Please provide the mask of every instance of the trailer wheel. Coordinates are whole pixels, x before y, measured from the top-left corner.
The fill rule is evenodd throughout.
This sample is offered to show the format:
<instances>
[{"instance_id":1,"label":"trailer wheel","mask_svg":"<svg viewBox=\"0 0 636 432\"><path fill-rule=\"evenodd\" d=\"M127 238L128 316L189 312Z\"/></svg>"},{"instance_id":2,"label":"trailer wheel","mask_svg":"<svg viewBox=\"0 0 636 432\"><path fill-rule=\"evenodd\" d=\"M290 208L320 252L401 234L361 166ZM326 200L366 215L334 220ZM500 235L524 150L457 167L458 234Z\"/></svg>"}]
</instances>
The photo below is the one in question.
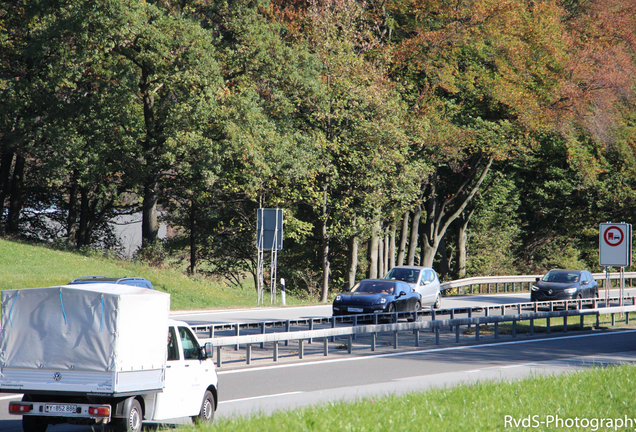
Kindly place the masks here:
<instances>
[{"instance_id":1,"label":"trailer wheel","mask_svg":"<svg viewBox=\"0 0 636 432\"><path fill-rule=\"evenodd\" d=\"M22 419L22 427L24 432L45 432L48 426L48 422L44 419L36 416L24 415Z\"/></svg>"},{"instance_id":2,"label":"trailer wheel","mask_svg":"<svg viewBox=\"0 0 636 432\"><path fill-rule=\"evenodd\" d=\"M215 403L213 394L208 390L205 394L201 407L200 412L198 416L193 416L191 420L195 423L200 422L205 423L209 423L213 422L215 410L214 412Z\"/></svg>"},{"instance_id":3,"label":"trailer wheel","mask_svg":"<svg viewBox=\"0 0 636 432\"><path fill-rule=\"evenodd\" d=\"M116 430L120 432L140 432L142 428L142 424L143 414L140 403L135 399L130 403L130 407L127 413L125 418L118 419L116 425Z\"/></svg>"}]
</instances>

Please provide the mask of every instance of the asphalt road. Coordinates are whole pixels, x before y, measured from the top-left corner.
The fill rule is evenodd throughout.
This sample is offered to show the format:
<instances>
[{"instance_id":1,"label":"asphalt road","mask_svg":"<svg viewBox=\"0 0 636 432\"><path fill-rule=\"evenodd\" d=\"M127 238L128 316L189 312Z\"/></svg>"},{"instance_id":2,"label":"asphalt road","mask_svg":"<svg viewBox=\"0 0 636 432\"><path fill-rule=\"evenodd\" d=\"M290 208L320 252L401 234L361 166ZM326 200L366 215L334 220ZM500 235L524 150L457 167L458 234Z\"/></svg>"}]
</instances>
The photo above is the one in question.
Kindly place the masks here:
<instances>
[{"instance_id":1,"label":"asphalt road","mask_svg":"<svg viewBox=\"0 0 636 432\"><path fill-rule=\"evenodd\" d=\"M247 323L264 321L289 320L309 318L328 317L332 316L332 306L328 305L288 307L265 306L256 308L214 311L200 311L174 312L170 314L172 318L185 321L192 325L236 323ZM441 308L445 309L486 306L493 306L505 304L522 303L530 303L530 294L526 292L518 292L516 293L443 297ZM636 288L625 289L625 295L636 296ZM612 295L619 296L619 290L611 290ZM606 296L602 289L599 294L602 299Z\"/></svg>"}]
</instances>

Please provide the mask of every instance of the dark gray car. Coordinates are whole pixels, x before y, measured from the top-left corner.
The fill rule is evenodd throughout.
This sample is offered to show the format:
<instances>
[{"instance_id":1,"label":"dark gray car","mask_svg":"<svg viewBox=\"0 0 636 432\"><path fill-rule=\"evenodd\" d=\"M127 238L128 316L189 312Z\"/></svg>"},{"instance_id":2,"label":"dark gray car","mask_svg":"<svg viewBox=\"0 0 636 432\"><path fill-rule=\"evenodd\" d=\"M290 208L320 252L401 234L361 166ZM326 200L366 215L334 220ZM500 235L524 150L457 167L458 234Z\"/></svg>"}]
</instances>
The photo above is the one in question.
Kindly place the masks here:
<instances>
[{"instance_id":1,"label":"dark gray car","mask_svg":"<svg viewBox=\"0 0 636 432\"><path fill-rule=\"evenodd\" d=\"M531 301L541 301L564 300L591 298L598 298L598 285L592 276L590 272L583 270L552 269L542 278L538 278L536 282L531 289Z\"/></svg>"}]
</instances>

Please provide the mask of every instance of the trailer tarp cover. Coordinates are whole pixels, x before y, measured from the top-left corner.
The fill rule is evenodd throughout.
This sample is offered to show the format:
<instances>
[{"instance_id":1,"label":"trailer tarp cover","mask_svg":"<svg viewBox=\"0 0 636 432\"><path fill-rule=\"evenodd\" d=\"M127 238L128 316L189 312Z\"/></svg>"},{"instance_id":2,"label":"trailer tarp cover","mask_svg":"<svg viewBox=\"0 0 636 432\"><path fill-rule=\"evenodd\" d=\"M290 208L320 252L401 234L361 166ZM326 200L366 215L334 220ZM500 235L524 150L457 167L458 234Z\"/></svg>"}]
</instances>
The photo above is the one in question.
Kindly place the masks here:
<instances>
[{"instance_id":1,"label":"trailer tarp cover","mask_svg":"<svg viewBox=\"0 0 636 432\"><path fill-rule=\"evenodd\" d=\"M2 291L2 327L0 333L0 367L100 371L132 371L164 367L166 359L166 342L170 303L170 295L149 289L115 284L89 284Z\"/></svg>"}]
</instances>

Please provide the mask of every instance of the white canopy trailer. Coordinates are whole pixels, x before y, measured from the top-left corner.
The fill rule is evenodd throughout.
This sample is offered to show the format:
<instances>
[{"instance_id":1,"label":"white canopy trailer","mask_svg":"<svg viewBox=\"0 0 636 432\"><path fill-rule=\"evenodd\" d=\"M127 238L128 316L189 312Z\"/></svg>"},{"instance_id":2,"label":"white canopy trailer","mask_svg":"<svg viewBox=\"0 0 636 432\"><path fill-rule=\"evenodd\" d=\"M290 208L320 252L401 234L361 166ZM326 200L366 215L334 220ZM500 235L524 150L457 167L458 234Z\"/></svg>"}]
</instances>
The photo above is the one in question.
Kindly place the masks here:
<instances>
[{"instance_id":1,"label":"white canopy trailer","mask_svg":"<svg viewBox=\"0 0 636 432\"><path fill-rule=\"evenodd\" d=\"M170 297L166 293L130 286L107 284L90 284L2 291L2 328L0 334L0 392L24 393L23 402L11 402L10 413L23 415L24 432L43 432L49 424L64 423L96 424L115 421L121 430L134 431L141 429L141 419L155 420L187 416L212 420L217 401L217 377L214 365L186 323L169 320Z\"/></svg>"}]
</instances>

